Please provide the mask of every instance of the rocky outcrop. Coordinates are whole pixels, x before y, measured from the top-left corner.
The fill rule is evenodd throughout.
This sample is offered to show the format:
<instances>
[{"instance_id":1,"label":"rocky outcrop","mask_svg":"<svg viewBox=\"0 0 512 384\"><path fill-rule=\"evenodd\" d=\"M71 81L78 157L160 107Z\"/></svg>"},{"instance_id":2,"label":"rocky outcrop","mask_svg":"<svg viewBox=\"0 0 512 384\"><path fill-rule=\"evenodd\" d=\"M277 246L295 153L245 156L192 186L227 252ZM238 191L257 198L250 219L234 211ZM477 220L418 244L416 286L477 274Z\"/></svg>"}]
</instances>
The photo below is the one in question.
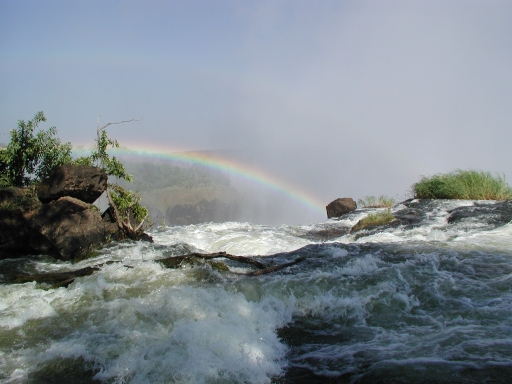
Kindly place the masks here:
<instances>
[{"instance_id":1,"label":"rocky outcrop","mask_svg":"<svg viewBox=\"0 0 512 384\"><path fill-rule=\"evenodd\" d=\"M87 203L93 203L106 190L108 177L106 172L97 167L76 165L64 165L55 168L48 178L42 180L37 187L37 194L42 203L48 203L65 196L73 197Z\"/></svg>"},{"instance_id":2,"label":"rocky outcrop","mask_svg":"<svg viewBox=\"0 0 512 384\"><path fill-rule=\"evenodd\" d=\"M330 203L326 206L327 216L328 218L339 217L345 214L355 210L357 207L356 202L351 198L338 198Z\"/></svg>"},{"instance_id":3,"label":"rocky outcrop","mask_svg":"<svg viewBox=\"0 0 512 384\"><path fill-rule=\"evenodd\" d=\"M105 243L109 238L119 239L124 236L109 210L102 216L96 207L90 204L106 187L106 174L98 168L82 166L63 166L56 169L48 179L37 190L37 195L33 188L21 188L11 187L0 189L0 257L8 257L19 254L49 254L64 260L71 260L83 257L86 252ZM79 196L87 200L85 201L74 197ZM49 201L43 204L38 200ZM56 197L67 193L71 195ZM70 175L75 175L76 179L72 179Z\"/></svg>"}]
</instances>

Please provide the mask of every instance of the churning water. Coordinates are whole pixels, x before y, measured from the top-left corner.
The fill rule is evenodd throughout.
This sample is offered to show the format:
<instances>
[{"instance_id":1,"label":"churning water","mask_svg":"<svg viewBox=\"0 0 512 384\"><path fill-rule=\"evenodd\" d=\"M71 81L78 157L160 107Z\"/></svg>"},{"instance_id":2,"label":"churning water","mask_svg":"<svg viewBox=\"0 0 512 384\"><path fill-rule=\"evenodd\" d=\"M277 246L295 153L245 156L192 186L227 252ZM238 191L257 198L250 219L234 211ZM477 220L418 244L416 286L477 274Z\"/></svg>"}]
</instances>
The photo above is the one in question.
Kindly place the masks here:
<instances>
[{"instance_id":1,"label":"churning water","mask_svg":"<svg viewBox=\"0 0 512 384\"><path fill-rule=\"evenodd\" d=\"M112 243L98 256L73 265L44 257L0 261L2 271L46 272L71 270L115 260L90 276L78 278L66 288L49 289L34 283L0 285L0 380L5 383L83 383L94 382L119 383L382 383L450 383L511 382L512 370L512 225L500 220L499 213L489 211L475 217L463 214L449 225L447 210L474 204L466 201L413 201L393 208L394 213L412 215L411 223L351 234L347 230L371 210L359 210L340 219L314 225L270 227L245 223L207 224L156 229L152 234L156 243ZM267 265L287 263L302 255L306 260L275 273L253 277L240 275L252 267L224 260L232 272L220 272L207 262L169 270L154 260L196 252L226 251L230 254L256 256Z\"/></svg>"}]
</instances>

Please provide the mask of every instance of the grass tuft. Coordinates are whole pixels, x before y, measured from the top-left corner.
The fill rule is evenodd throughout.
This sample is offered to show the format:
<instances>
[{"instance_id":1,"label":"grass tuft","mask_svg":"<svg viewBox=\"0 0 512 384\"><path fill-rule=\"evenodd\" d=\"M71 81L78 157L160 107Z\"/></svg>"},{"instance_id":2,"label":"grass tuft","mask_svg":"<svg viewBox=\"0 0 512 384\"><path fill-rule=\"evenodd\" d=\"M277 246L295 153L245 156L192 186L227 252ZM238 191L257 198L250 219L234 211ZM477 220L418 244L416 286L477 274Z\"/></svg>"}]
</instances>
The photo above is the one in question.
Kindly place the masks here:
<instances>
[{"instance_id":1,"label":"grass tuft","mask_svg":"<svg viewBox=\"0 0 512 384\"><path fill-rule=\"evenodd\" d=\"M387 224L393 220L394 220L394 216L391 213L390 208L382 212L373 213L368 215L356 223L352 228L350 232L353 232L361 230L368 226L383 225Z\"/></svg>"},{"instance_id":2,"label":"grass tuft","mask_svg":"<svg viewBox=\"0 0 512 384\"><path fill-rule=\"evenodd\" d=\"M392 207L395 203L396 202L394 198L383 195L382 195L378 197L378 198L374 196L367 196L366 195L364 199L359 199L357 204L361 207L366 208L388 208Z\"/></svg>"},{"instance_id":3,"label":"grass tuft","mask_svg":"<svg viewBox=\"0 0 512 384\"><path fill-rule=\"evenodd\" d=\"M489 172L457 170L447 174L439 174L429 177L423 177L420 181L412 186L414 197L422 199L455 199L478 200L501 200L512 199L512 190L505 181L505 178L498 175L494 176Z\"/></svg>"}]
</instances>

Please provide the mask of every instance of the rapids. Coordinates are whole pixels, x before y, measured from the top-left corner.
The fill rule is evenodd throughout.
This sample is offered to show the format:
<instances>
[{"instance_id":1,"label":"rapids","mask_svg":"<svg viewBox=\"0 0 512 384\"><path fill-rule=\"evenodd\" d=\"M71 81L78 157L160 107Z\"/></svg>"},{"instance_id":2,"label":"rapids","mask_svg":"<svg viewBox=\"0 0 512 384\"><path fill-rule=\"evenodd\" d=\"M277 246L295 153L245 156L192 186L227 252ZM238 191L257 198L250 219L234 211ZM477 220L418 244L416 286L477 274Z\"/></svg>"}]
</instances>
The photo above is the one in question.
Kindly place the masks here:
<instances>
[{"instance_id":1,"label":"rapids","mask_svg":"<svg viewBox=\"0 0 512 384\"><path fill-rule=\"evenodd\" d=\"M5 383L92 382L121 383L365 383L369 382L444 383L509 382L512 375L512 226L492 210L477 218L463 214L461 219L448 224L451 210L474 205L467 201L410 201L396 206L391 210L397 214L413 210L418 217L415 223L351 234L347 231L360 219L376 209L360 209L339 219L306 226L267 226L233 222L153 229L154 244L129 242L108 244L96 257L73 264L42 256L0 260L0 380ZM209 264L167 270L154 260L195 251L206 252L225 251L235 255L257 256L261 262L280 264L304 255L305 261L275 273L252 278L234 273L248 271L248 266L225 260L232 272L218 272ZM123 263L106 265L92 275L76 279L68 288L53 289L36 283L8 284L5 277L18 272L65 271L98 264L113 259Z\"/></svg>"}]
</instances>

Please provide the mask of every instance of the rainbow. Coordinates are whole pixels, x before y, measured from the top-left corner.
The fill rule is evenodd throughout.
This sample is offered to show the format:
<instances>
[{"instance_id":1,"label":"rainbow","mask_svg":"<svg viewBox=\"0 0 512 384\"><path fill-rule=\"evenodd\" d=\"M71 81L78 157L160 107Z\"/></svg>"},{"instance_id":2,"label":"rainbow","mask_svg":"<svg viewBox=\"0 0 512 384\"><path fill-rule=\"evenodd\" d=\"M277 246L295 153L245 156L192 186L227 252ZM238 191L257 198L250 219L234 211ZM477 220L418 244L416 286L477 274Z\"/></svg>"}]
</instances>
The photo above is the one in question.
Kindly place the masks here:
<instances>
[{"instance_id":1,"label":"rainbow","mask_svg":"<svg viewBox=\"0 0 512 384\"><path fill-rule=\"evenodd\" d=\"M145 159L154 161L155 160L167 162L176 162L184 164L197 164L216 171L226 172L231 175L253 182L287 197L307 207L313 211L320 214L325 215L325 204L310 194L301 190L297 187L279 180L276 177L255 168L227 158L215 155L211 152L205 151L169 152L145 148L137 150L125 148L118 148L110 150L111 154L118 157L135 159L139 161ZM79 156L89 154L89 151L78 150L74 150L74 154Z\"/></svg>"}]
</instances>

